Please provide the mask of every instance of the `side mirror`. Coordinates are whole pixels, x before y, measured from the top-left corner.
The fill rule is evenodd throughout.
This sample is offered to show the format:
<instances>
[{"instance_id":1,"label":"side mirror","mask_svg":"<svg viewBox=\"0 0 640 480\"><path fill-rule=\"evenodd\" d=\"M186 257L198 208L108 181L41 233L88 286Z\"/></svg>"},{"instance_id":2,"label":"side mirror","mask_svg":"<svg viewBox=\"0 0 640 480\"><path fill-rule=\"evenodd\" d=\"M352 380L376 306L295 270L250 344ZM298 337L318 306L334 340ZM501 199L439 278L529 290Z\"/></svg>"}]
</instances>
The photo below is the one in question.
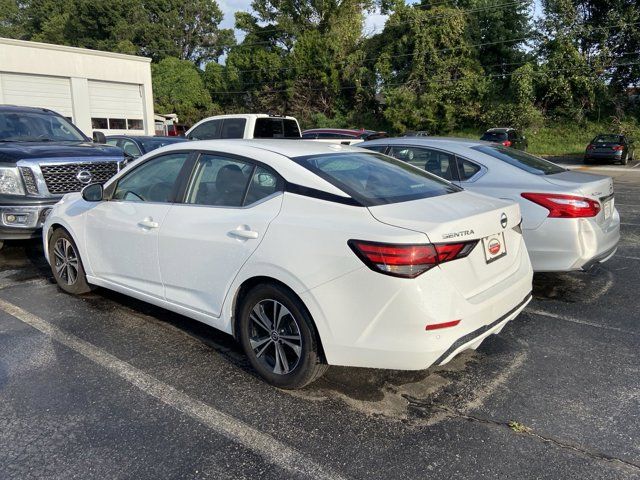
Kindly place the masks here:
<instances>
[{"instance_id":1,"label":"side mirror","mask_svg":"<svg viewBox=\"0 0 640 480\"><path fill-rule=\"evenodd\" d=\"M106 144L106 137L103 132L98 131L94 131L92 136L94 144L95 143Z\"/></svg>"},{"instance_id":2,"label":"side mirror","mask_svg":"<svg viewBox=\"0 0 640 480\"><path fill-rule=\"evenodd\" d=\"M103 188L102 184L97 183L93 183L83 188L81 192L82 197L85 201L90 202L99 202L103 200Z\"/></svg>"}]
</instances>

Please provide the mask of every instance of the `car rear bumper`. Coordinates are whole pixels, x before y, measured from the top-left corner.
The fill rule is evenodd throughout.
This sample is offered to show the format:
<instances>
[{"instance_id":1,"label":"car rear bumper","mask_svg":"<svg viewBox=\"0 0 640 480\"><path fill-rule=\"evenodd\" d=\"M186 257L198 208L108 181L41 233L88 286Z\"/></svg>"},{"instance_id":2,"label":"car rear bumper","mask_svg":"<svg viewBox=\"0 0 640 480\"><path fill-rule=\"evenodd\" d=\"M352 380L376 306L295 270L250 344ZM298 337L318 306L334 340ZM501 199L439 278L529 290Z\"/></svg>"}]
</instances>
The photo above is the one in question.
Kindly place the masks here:
<instances>
[{"instance_id":1,"label":"car rear bumper","mask_svg":"<svg viewBox=\"0 0 640 480\"><path fill-rule=\"evenodd\" d=\"M592 218L565 219L559 218L547 218L537 229L525 229L523 232L531 259L534 271L539 272L570 271L588 269L596 263L607 261L615 252L620 238L620 218L617 210L613 209L612 219L605 229Z\"/></svg>"},{"instance_id":2,"label":"car rear bumper","mask_svg":"<svg viewBox=\"0 0 640 480\"><path fill-rule=\"evenodd\" d=\"M584 160L606 160L614 162L620 161L623 155L621 151L612 151L610 152L591 152L584 155Z\"/></svg>"},{"instance_id":3,"label":"car rear bumper","mask_svg":"<svg viewBox=\"0 0 640 480\"><path fill-rule=\"evenodd\" d=\"M445 364L461 351L471 348L475 349L488 336L499 331L523 309L530 299L532 272L530 261L523 244L512 272L503 280L470 298L464 298L440 268L435 268L414 279L399 279L380 274L364 268L303 293L301 297L314 319L322 318L322 325L328 325L329 331L320 332L327 363L335 365L406 370L421 370L435 364ZM427 325L449 322L453 320L461 320L457 325L447 328L426 330Z\"/></svg>"}]
</instances>

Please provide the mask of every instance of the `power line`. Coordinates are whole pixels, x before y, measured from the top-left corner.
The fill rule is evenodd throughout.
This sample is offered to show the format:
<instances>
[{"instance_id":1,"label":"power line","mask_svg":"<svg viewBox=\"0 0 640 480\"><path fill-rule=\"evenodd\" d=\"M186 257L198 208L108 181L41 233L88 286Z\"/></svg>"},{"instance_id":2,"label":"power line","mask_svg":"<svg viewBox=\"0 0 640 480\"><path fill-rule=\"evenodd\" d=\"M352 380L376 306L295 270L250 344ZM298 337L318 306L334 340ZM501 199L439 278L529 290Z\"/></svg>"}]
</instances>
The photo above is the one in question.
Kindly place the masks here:
<instances>
[{"instance_id":1,"label":"power line","mask_svg":"<svg viewBox=\"0 0 640 480\"><path fill-rule=\"evenodd\" d=\"M383 88L390 87L405 86L408 84L416 84L420 85L430 83L456 83L462 81L462 79L445 79L441 80L408 81L395 83L388 83L383 85ZM522 75L521 72L514 71L509 73L501 74L488 74L475 76L475 78L500 78L504 77ZM573 70L575 67L565 67L567 68L542 71L535 71L529 73L535 75L562 73ZM215 91L210 93L215 95L238 94L248 94L250 91ZM619 67L640 65L640 62L629 62L610 65L604 68L614 68ZM353 90L359 88L358 86L346 86L337 88L338 91ZM271 90L265 93L286 93L289 89L282 89L280 90ZM313 88L309 89L305 89L305 91L323 91L328 90L325 88Z\"/></svg>"},{"instance_id":2,"label":"power line","mask_svg":"<svg viewBox=\"0 0 640 480\"><path fill-rule=\"evenodd\" d=\"M518 43L531 39L528 37L521 37L517 38L491 42L487 42L440 49L434 52L439 53L458 50L462 48L471 48L489 46L511 43ZM235 71L239 74L244 73L277 71L284 71L293 70L299 67L288 66L290 67L263 68L242 70ZM640 25L640 22L636 22L632 23L610 25L596 28L593 30L600 30L618 27ZM419 52L414 52L410 53L393 55L393 58L397 58L412 57L418 55ZM365 62L378 60L379 56L375 57L368 57L361 60L361 62ZM333 63L337 65L345 65L349 61L345 60ZM324 64L317 62L306 66L321 66ZM579 25L586 25L591 22L584 22Z\"/></svg>"}]
</instances>

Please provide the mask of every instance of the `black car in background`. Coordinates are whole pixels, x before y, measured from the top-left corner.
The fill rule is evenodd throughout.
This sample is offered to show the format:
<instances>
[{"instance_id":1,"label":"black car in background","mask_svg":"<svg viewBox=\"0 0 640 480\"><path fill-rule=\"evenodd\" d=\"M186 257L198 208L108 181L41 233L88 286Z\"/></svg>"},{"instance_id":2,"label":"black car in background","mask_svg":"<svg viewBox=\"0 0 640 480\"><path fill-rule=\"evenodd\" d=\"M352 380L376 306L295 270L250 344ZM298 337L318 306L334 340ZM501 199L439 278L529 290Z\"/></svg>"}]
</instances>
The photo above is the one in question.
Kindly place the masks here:
<instances>
[{"instance_id":1,"label":"black car in background","mask_svg":"<svg viewBox=\"0 0 640 480\"><path fill-rule=\"evenodd\" d=\"M624 135L614 134L599 134L592 140L586 148L584 158L584 163L590 163L597 160L609 162L613 163L618 162L625 165L634 159L634 154L633 141Z\"/></svg>"},{"instance_id":2,"label":"black car in background","mask_svg":"<svg viewBox=\"0 0 640 480\"><path fill-rule=\"evenodd\" d=\"M105 138L108 145L116 146L122 149L129 158L136 158L158 148L171 144L188 141L185 137L165 136L136 136L114 135L110 135Z\"/></svg>"},{"instance_id":3,"label":"black car in background","mask_svg":"<svg viewBox=\"0 0 640 480\"><path fill-rule=\"evenodd\" d=\"M119 171L124 161L123 151L114 147L93 142L65 117L49 109L6 105L0 105L0 249L4 240L40 237L43 221L53 205L59 201L64 194L77 192L90 183L103 183Z\"/></svg>"},{"instance_id":4,"label":"black car in background","mask_svg":"<svg viewBox=\"0 0 640 480\"><path fill-rule=\"evenodd\" d=\"M484 133L480 139L481 140L490 142L499 143L505 146L525 151L528 147L528 142L525 136L520 134L518 131L512 128L491 128Z\"/></svg>"}]
</instances>

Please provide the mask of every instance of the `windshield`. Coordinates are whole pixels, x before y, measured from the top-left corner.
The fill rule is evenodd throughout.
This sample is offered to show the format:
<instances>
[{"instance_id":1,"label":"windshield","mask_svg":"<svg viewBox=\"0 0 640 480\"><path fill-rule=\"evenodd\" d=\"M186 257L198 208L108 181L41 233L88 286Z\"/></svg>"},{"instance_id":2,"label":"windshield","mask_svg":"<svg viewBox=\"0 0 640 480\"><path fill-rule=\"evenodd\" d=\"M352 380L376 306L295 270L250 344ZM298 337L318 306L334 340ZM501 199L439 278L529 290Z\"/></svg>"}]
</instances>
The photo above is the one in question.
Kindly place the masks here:
<instances>
[{"instance_id":1,"label":"windshield","mask_svg":"<svg viewBox=\"0 0 640 480\"><path fill-rule=\"evenodd\" d=\"M86 141L87 139L79 131L76 127L63 117L51 113L43 112L26 112L0 112L0 141L12 142L69 141Z\"/></svg>"},{"instance_id":2,"label":"windshield","mask_svg":"<svg viewBox=\"0 0 640 480\"><path fill-rule=\"evenodd\" d=\"M481 138L481 140L485 141L494 142L500 142L507 139L508 138L507 133L503 132L486 132Z\"/></svg>"},{"instance_id":3,"label":"windshield","mask_svg":"<svg viewBox=\"0 0 640 480\"><path fill-rule=\"evenodd\" d=\"M396 159L372 152L349 152L347 153L325 154L294 158L295 161L340 189L365 206L381 205L432 197L460 191L463 190L435 176Z\"/></svg>"},{"instance_id":4,"label":"windshield","mask_svg":"<svg viewBox=\"0 0 640 480\"><path fill-rule=\"evenodd\" d=\"M592 143L619 143L622 141L620 136L618 135L613 135L609 134L611 135L599 135L594 139Z\"/></svg>"},{"instance_id":5,"label":"windshield","mask_svg":"<svg viewBox=\"0 0 640 480\"><path fill-rule=\"evenodd\" d=\"M186 141L187 140L184 138L169 137L171 138L152 138L138 139L139 143L144 147L145 153L167 145Z\"/></svg>"},{"instance_id":6,"label":"windshield","mask_svg":"<svg viewBox=\"0 0 640 480\"><path fill-rule=\"evenodd\" d=\"M540 175L548 175L560 173L567 170L553 163L543 159L521 151L497 145L483 145L470 148L476 150L533 174Z\"/></svg>"}]
</instances>

